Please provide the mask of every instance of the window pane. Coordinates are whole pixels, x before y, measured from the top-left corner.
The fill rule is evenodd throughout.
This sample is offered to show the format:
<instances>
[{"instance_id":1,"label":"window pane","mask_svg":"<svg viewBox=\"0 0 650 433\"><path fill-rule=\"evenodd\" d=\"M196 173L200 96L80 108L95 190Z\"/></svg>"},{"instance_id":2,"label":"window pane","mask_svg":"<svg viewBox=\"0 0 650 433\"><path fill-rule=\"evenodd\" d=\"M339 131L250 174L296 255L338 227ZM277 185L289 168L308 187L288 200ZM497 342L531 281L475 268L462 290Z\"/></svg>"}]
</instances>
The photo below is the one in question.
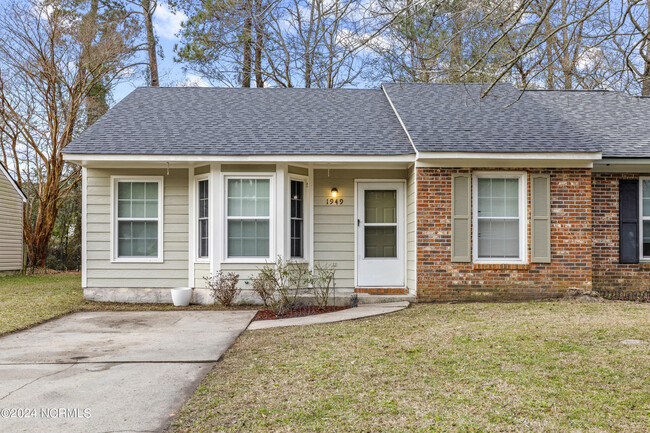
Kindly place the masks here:
<instances>
[{"instance_id":1,"label":"window pane","mask_svg":"<svg viewBox=\"0 0 650 433\"><path fill-rule=\"evenodd\" d=\"M129 182L118 182L118 199L130 199L131 197L131 183Z\"/></svg>"},{"instance_id":2,"label":"window pane","mask_svg":"<svg viewBox=\"0 0 650 433\"><path fill-rule=\"evenodd\" d=\"M518 217L519 213L519 179L515 178L478 178L478 205L478 217Z\"/></svg>"},{"instance_id":3,"label":"window pane","mask_svg":"<svg viewBox=\"0 0 650 433\"><path fill-rule=\"evenodd\" d=\"M202 180L204 181L199 181L199 199L207 199L208 197L208 181L206 180Z\"/></svg>"},{"instance_id":4,"label":"window pane","mask_svg":"<svg viewBox=\"0 0 650 433\"><path fill-rule=\"evenodd\" d=\"M228 216L270 216L270 205L269 201L270 193L270 183L269 179L229 179L228 196Z\"/></svg>"},{"instance_id":5,"label":"window pane","mask_svg":"<svg viewBox=\"0 0 650 433\"><path fill-rule=\"evenodd\" d=\"M643 257L650 257L650 221L643 221Z\"/></svg>"},{"instance_id":6,"label":"window pane","mask_svg":"<svg viewBox=\"0 0 650 433\"><path fill-rule=\"evenodd\" d=\"M396 223L396 190L366 190L364 199L365 217L365 223Z\"/></svg>"},{"instance_id":7,"label":"window pane","mask_svg":"<svg viewBox=\"0 0 650 433\"><path fill-rule=\"evenodd\" d=\"M642 202L643 216L650 216L650 180L642 180ZM644 251L644 256L646 255ZM645 228L644 231L645 234Z\"/></svg>"},{"instance_id":8,"label":"window pane","mask_svg":"<svg viewBox=\"0 0 650 433\"><path fill-rule=\"evenodd\" d=\"M130 218L131 216L131 201L129 200L120 200L122 199L118 200L118 217L121 218Z\"/></svg>"},{"instance_id":9,"label":"window pane","mask_svg":"<svg viewBox=\"0 0 650 433\"><path fill-rule=\"evenodd\" d=\"M149 221L120 221L118 224L118 257L142 257L147 256L154 257L158 255L158 223Z\"/></svg>"},{"instance_id":10,"label":"window pane","mask_svg":"<svg viewBox=\"0 0 650 433\"><path fill-rule=\"evenodd\" d=\"M396 245L397 237L396 227L381 227L365 226L365 257L381 257L386 258L393 257L397 257L396 251L397 251Z\"/></svg>"},{"instance_id":11,"label":"window pane","mask_svg":"<svg viewBox=\"0 0 650 433\"><path fill-rule=\"evenodd\" d=\"M152 200L157 202L158 198L158 184L154 182L149 182L147 183L146 184L146 199L148 200Z\"/></svg>"},{"instance_id":12,"label":"window pane","mask_svg":"<svg viewBox=\"0 0 650 433\"><path fill-rule=\"evenodd\" d=\"M268 220L234 220L232 219L228 221L228 257L269 257L269 224Z\"/></svg>"},{"instance_id":13,"label":"window pane","mask_svg":"<svg viewBox=\"0 0 650 433\"><path fill-rule=\"evenodd\" d=\"M133 200L132 203L132 212L131 217L136 218L145 218L145 204L144 200Z\"/></svg>"},{"instance_id":14,"label":"window pane","mask_svg":"<svg viewBox=\"0 0 650 433\"><path fill-rule=\"evenodd\" d=\"M158 216L158 205L157 201L147 201L145 205L145 217L148 218L157 218Z\"/></svg>"},{"instance_id":15,"label":"window pane","mask_svg":"<svg viewBox=\"0 0 650 433\"><path fill-rule=\"evenodd\" d=\"M208 257L208 219L203 219L199 221L199 257Z\"/></svg>"},{"instance_id":16,"label":"window pane","mask_svg":"<svg viewBox=\"0 0 650 433\"><path fill-rule=\"evenodd\" d=\"M291 257L296 257L303 258L302 238L303 240L303 221L299 219L295 219L291 221Z\"/></svg>"},{"instance_id":17,"label":"window pane","mask_svg":"<svg viewBox=\"0 0 650 433\"><path fill-rule=\"evenodd\" d=\"M478 256L481 258L519 258L519 220L489 219L479 219L478 224Z\"/></svg>"},{"instance_id":18,"label":"window pane","mask_svg":"<svg viewBox=\"0 0 650 433\"><path fill-rule=\"evenodd\" d=\"M132 198L141 200L145 199L145 183L141 182L135 182L133 183L132 184Z\"/></svg>"}]
</instances>

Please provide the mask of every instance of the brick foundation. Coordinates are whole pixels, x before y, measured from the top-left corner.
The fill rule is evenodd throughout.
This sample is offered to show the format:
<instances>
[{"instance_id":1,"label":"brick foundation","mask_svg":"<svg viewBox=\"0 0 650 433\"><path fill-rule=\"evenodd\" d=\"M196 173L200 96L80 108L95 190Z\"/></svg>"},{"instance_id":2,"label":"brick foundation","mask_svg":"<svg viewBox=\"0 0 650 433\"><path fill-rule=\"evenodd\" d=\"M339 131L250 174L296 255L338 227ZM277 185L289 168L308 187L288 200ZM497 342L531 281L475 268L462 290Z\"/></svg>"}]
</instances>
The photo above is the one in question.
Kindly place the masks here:
<instances>
[{"instance_id":1,"label":"brick foundation","mask_svg":"<svg viewBox=\"0 0 650 433\"><path fill-rule=\"evenodd\" d=\"M539 263L520 265L491 265L451 262L451 174L456 173L470 173L471 170L438 168L417 168L417 289L418 301L463 301L524 300L563 296L568 288L592 289L591 212L591 169L547 169L521 170L529 173L547 173L551 175L551 238L552 258L551 263ZM528 229L528 256L530 261L530 223ZM530 183L529 179L528 216L530 220Z\"/></svg>"},{"instance_id":2,"label":"brick foundation","mask_svg":"<svg viewBox=\"0 0 650 433\"><path fill-rule=\"evenodd\" d=\"M395 294L408 294L408 288L355 288L354 291L356 293L364 293L376 295Z\"/></svg>"},{"instance_id":3,"label":"brick foundation","mask_svg":"<svg viewBox=\"0 0 650 433\"><path fill-rule=\"evenodd\" d=\"M595 290L603 292L624 292L613 297L623 299L635 299L634 294L628 292L645 292L650 290L650 263L626 264L619 264L619 179L638 179L638 174L604 173L594 173L592 177L592 212L594 233L593 244L593 285Z\"/></svg>"}]
</instances>

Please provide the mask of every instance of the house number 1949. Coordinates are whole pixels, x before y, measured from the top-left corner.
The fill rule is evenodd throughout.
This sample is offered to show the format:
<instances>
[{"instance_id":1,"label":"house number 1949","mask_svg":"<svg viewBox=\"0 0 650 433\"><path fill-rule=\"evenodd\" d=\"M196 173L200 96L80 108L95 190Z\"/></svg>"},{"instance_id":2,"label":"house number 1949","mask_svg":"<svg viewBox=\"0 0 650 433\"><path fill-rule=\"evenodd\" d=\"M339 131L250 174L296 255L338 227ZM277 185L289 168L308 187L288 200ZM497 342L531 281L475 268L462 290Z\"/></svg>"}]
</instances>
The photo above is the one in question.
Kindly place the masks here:
<instances>
[{"instance_id":1,"label":"house number 1949","mask_svg":"<svg viewBox=\"0 0 650 433\"><path fill-rule=\"evenodd\" d=\"M343 199L338 199L328 198L330 199L326 199L326 204L331 205L342 205L343 203Z\"/></svg>"}]
</instances>

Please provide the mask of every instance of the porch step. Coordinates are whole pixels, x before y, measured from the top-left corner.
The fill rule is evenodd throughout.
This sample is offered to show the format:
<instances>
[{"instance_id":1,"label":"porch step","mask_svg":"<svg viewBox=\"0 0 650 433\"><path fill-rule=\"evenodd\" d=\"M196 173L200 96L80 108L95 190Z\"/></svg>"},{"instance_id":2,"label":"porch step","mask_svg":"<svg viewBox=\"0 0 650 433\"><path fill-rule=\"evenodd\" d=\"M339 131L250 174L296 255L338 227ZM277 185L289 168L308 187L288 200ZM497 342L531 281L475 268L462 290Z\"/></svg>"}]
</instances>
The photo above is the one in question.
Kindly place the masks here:
<instances>
[{"instance_id":1,"label":"porch step","mask_svg":"<svg viewBox=\"0 0 650 433\"><path fill-rule=\"evenodd\" d=\"M411 303L415 303L417 299L416 295L410 294L405 294L391 295L387 294L375 295L363 293L358 293L358 304L372 304L387 303L394 302L407 301Z\"/></svg>"},{"instance_id":2,"label":"porch step","mask_svg":"<svg viewBox=\"0 0 650 433\"><path fill-rule=\"evenodd\" d=\"M352 297L356 295L358 304L375 304L407 301L412 303L416 302L416 296L409 294L390 295L384 294L380 295L376 295L364 293L355 293L353 289L336 289L336 293L329 296L329 305L344 306L350 305ZM310 293L306 293L298 296L299 300L305 303L313 303L315 297Z\"/></svg>"}]
</instances>

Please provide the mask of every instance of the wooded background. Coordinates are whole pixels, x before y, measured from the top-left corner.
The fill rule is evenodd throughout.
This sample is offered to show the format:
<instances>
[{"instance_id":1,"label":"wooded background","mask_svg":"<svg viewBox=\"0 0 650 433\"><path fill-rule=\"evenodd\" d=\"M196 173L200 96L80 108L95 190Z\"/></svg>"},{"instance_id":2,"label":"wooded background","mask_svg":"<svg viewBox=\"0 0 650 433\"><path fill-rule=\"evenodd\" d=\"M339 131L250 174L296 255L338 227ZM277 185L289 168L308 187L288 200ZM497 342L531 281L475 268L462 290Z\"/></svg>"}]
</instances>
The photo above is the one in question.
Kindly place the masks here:
<instances>
[{"instance_id":1,"label":"wooded background","mask_svg":"<svg viewBox=\"0 0 650 433\"><path fill-rule=\"evenodd\" d=\"M76 137L108 110L117 84L144 77L148 86L160 86L159 58L162 54L153 21L160 6L185 17L174 52L174 60L214 86L263 87L376 87L382 82L483 82L486 95L496 82L510 82L522 89L606 89L650 97L650 0L359 0L7 0L0 7L0 127L1 158L29 199L25 208L24 231L28 268L79 269L80 260L80 168L64 163L60 152Z\"/></svg>"}]
</instances>

